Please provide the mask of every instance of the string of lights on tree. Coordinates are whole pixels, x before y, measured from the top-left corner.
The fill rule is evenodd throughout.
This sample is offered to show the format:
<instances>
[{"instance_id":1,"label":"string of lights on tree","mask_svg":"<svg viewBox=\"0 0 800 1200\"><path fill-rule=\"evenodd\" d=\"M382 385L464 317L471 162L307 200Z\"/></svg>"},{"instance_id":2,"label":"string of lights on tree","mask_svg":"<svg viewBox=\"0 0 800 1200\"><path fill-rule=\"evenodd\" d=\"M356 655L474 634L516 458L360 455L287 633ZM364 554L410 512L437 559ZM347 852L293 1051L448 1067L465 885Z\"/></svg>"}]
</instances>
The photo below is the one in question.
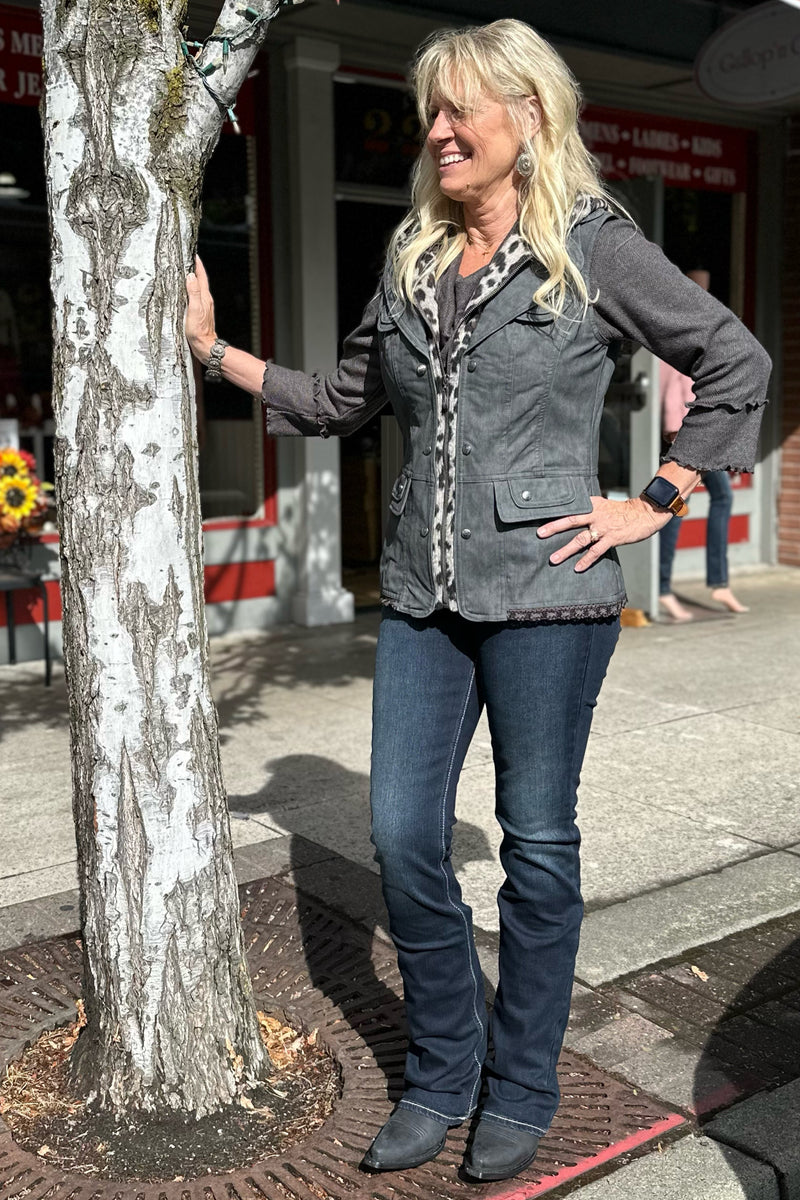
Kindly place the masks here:
<instances>
[{"instance_id":1,"label":"string of lights on tree","mask_svg":"<svg viewBox=\"0 0 800 1200\"><path fill-rule=\"evenodd\" d=\"M194 70L200 78L206 90L220 107L224 109L237 134L241 132L235 113L235 102L228 107L219 94L211 85L208 78L221 68L224 73L227 69L231 46L240 39L251 35L256 28L266 21L271 20L274 13L264 14L249 6L240 13L250 22L236 33L230 34L212 33L203 41L190 41L186 36L188 27L184 28L181 49L185 60ZM210 42L222 42L222 63L212 62L200 66L196 60L199 54L191 52L203 51ZM301 4L305 0L279 0L279 8ZM341 0L336 0L337 6Z\"/></svg>"}]
</instances>

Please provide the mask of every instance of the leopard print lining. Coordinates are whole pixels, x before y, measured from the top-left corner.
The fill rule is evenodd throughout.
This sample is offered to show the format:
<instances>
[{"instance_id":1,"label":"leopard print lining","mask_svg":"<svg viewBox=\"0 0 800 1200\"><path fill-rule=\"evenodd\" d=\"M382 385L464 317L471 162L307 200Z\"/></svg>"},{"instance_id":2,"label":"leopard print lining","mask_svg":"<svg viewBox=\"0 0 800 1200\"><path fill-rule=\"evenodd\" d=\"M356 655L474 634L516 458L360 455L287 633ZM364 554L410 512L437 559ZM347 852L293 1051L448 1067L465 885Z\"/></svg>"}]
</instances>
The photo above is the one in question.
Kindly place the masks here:
<instances>
[{"instance_id":1,"label":"leopard print lining","mask_svg":"<svg viewBox=\"0 0 800 1200\"><path fill-rule=\"evenodd\" d=\"M446 379L439 348L439 323L435 276L432 267L435 251L428 251L418 263L413 292L414 303L426 323L429 358L433 366L436 400L435 476L436 490L432 531L434 539L434 585L437 605L458 612L455 575L455 503L459 384L462 363L478 320L480 308L520 265L532 257L531 250L517 232L512 232L495 254L469 302L453 335L449 370Z\"/></svg>"}]
</instances>

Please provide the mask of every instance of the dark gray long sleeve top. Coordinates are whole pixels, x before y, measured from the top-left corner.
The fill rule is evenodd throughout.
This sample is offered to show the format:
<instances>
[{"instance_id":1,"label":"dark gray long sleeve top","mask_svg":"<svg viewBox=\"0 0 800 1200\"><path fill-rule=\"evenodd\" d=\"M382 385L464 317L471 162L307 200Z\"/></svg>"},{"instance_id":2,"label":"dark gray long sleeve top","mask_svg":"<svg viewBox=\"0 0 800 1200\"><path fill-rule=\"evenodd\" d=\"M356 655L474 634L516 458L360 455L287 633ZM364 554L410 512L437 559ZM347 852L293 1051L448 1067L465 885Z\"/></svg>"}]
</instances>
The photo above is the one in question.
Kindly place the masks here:
<instances>
[{"instance_id":1,"label":"dark gray long sleeve top","mask_svg":"<svg viewBox=\"0 0 800 1200\"><path fill-rule=\"evenodd\" d=\"M593 255L583 272L592 305L589 313L601 342L632 339L692 379L696 397L665 459L693 469L753 471L771 361L765 350L732 312L687 277L625 219L607 220L596 238ZM267 432L275 436L319 432L322 436L349 434L374 416L386 402L380 366L376 324L380 300L377 294L365 309L360 325L346 339L339 367L324 378L270 364L265 372L262 396L265 403Z\"/></svg>"}]
</instances>

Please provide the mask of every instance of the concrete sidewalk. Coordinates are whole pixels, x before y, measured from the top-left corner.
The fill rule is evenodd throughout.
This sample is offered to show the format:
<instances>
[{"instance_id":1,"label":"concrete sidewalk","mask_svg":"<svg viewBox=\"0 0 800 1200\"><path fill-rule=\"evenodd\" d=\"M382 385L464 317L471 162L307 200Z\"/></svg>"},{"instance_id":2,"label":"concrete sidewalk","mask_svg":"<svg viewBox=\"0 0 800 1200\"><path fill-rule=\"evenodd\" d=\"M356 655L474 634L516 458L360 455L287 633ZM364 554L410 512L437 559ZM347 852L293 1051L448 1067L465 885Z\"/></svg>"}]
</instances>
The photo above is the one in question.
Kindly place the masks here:
<instances>
[{"instance_id":1,"label":"concrete sidewalk","mask_svg":"<svg viewBox=\"0 0 800 1200\"><path fill-rule=\"evenodd\" d=\"M689 1110L699 1057L648 1015L609 1009L603 990L621 978L800 908L800 571L779 569L738 576L735 589L752 611L737 618L713 614L689 624L624 630L599 703L584 770L580 805L586 910L575 992L575 1016L567 1044L682 1110ZM371 673L379 614L367 612L352 626L318 630L286 629L216 640L212 648L224 767L241 878L289 871L298 885L352 916L381 928L383 916L368 833L368 785ZM60 675L48 693L39 666L0 667L0 807L3 853L0 871L0 947L76 928L75 872L65 695ZM800 1169L795 1192L774 1190L787 1156L775 1167L766 1144L721 1132L720 1123L746 1105L761 1104L757 1124L766 1128L787 1105L775 1092L740 1103L706 1129L718 1134L683 1139L581 1188L588 1197L747 1197L800 1195ZM499 834L492 815L493 775L488 730L481 724L462 775L454 857L476 923L486 977L495 978ZM686 585L681 592L700 601L705 589Z\"/></svg>"}]
</instances>

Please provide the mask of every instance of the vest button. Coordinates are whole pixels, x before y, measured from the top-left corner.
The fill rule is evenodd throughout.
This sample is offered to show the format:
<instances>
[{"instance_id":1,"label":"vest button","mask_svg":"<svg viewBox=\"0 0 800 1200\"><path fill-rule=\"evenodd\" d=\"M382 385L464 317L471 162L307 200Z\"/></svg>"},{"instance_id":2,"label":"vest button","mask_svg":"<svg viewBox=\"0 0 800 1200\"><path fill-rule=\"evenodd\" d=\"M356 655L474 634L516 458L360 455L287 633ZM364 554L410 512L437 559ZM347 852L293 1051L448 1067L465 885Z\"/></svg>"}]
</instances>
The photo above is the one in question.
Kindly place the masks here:
<instances>
[{"instance_id":1,"label":"vest button","mask_svg":"<svg viewBox=\"0 0 800 1200\"><path fill-rule=\"evenodd\" d=\"M524 501L529 501L531 498L531 494L529 490L523 490L521 494L521 499Z\"/></svg>"},{"instance_id":2,"label":"vest button","mask_svg":"<svg viewBox=\"0 0 800 1200\"><path fill-rule=\"evenodd\" d=\"M471 536L471 531L468 527L464 529L462 529L461 534L462 539L469 540Z\"/></svg>"},{"instance_id":3,"label":"vest button","mask_svg":"<svg viewBox=\"0 0 800 1200\"><path fill-rule=\"evenodd\" d=\"M417 364L416 373L419 377L425 376L427 370L427 366L423 363Z\"/></svg>"},{"instance_id":4,"label":"vest button","mask_svg":"<svg viewBox=\"0 0 800 1200\"><path fill-rule=\"evenodd\" d=\"M420 536L424 538L428 536L429 532L429 526L423 526L420 530Z\"/></svg>"},{"instance_id":5,"label":"vest button","mask_svg":"<svg viewBox=\"0 0 800 1200\"><path fill-rule=\"evenodd\" d=\"M475 359L470 359L468 363L468 367L467 368L470 373L474 372L477 368L477 363Z\"/></svg>"},{"instance_id":6,"label":"vest button","mask_svg":"<svg viewBox=\"0 0 800 1200\"><path fill-rule=\"evenodd\" d=\"M430 445L426 445L422 451L423 455L428 456L432 453L432 448Z\"/></svg>"},{"instance_id":7,"label":"vest button","mask_svg":"<svg viewBox=\"0 0 800 1200\"><path fill-rule=\"evenodd\" d=\"M462 454L466 456L470 455L472 451L472 447L470 443L466 442L462 446Z\"/></svg>"}]
</instances>

